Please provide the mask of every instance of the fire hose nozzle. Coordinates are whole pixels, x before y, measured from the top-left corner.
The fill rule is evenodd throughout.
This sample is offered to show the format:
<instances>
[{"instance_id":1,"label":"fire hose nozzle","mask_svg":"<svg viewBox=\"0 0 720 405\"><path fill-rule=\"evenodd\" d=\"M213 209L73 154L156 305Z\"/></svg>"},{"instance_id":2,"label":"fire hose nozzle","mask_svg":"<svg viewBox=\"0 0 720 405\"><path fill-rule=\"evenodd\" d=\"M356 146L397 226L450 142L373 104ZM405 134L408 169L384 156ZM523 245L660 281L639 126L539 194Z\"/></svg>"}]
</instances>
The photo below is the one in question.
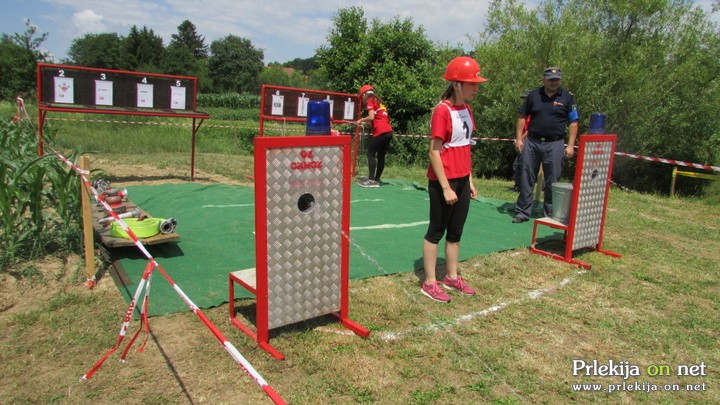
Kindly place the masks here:
<instances>
[{"instance_id":1,"label":"fire hose nozzle","mask_svg":"<svg viewBox=\"0 0 720 405\"><path fill-rule=\"evenodd\" d=\"M118 218L122 219L125 218L136 218L140 216L140 212L137 208L132 210L121 214L118 214ZM116 220L112 216L108 216L99 220L98 222L103 225L114 221Z\"/></svg>"},{"instance_id":2,"label":"fire hose nozzle","mask_svg":"<svg viewBox=\"0 0 720 405\"><path fill-rule=\"evenodd\" d=\"M101 178L96 178L92 183L92 187L95 188L97 192L101 194L105 192L106 190L110 188L110 183L107 179Z\"/></svg>"},{"instance_id":3,"label":"fire hose nozzle","mask_svg":"<svg viewBox=\"0 0 720 405\"><path fill-rule=\"evenodd\" d=\"M177 226L177 220L174 218L169 218L161 223L159 227L161 233L165 234L169 234L174 232Z\"/></svg>"}]
</instances>

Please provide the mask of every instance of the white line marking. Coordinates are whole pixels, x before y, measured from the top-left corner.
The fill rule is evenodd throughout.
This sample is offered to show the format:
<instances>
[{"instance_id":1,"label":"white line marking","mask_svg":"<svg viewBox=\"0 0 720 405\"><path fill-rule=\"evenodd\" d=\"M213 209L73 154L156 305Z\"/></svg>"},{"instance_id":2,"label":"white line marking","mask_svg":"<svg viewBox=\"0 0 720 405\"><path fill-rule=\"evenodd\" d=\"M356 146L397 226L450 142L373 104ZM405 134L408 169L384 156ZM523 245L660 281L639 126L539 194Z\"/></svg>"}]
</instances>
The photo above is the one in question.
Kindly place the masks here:
<instances>
[{"instance_id":1,"label":"white line marking","mask_svg":"<svg viewBox=\"0 0 720 405\"><path fill-rule=\"evenodd\" d=\"M201 207L204 208L220 208L239 207L251 207L255 205L253 204L231 204L229 205L205 205Z\"/></svg>"},{"instance_id":2,"label":"white line marking","mask_svg":"<svg viewBox=\"0 0 720 405\"><path fill-rule=\"evenodd\" d=\"M502 302L485 309L456 317L454 320L441 323L434 323L423 325L401 331L394 331L379 332L375 334L380 339L387 342L398 340L419 331L431 331L451 328L463 322L467 322L479 317L491 315L500 311L511 305L519 304L529 300L535 300L540 298L547 294L552 293L569 284L576 278L586 273L586 270L579 270L573 275L564 279L556 286L548 288L543 288L530 291L522 297L508 302ZM351 332L347 333L323 328L314 329L321 332L330 332L349 335L354 334Z\"/></svg>"},{"instance_id":3,"label":"white line marking","mask_svg":"<svg viewBox=\"0 0 720 405\"><path fill-rule=\"evenodd\" d=\"M352 331L347 329L333 329L321 327L318 327L313 330L320 332L332 333L342 335L354 335L356 334Z\"/></svg>"},{"instance_id":4,"label":"white line marking","mask_svg":"<svg viewBox=\"0 0 720 405\"><path fill-rule=\"evenodd\" d=\"M363 202L379 202L386 201L383 199L359 199L357 200L351 200L350 203Z\"/></svg>"},{"instance_id":5,"label":"white line marking","mask_svg":"<svg viewBox=\"0 0 720 405\"><path fill-rule=\"evenodd\" d=\"M350 227L351 232L352 231L360 230L381 229L402 228L419 226L428 224L430 221L421 221L417 222L402 224L385 224L369 226L359 227Z\"/></svg>"},{"instance_id":6,"label":"white line marking","mask_svg":"<svg viewBox=\"0 0 720 405\"><path fill-rule=\"evenodd\" d=\"M560 288L565 286L572 282L577 277L586 273L586 270L581 270L576 272L574 276L568 277L562 280L558 285L554 287L538 289L528 292L524 297L505 303L500 303L491 307L475 312L457 317L454 321L442 324L435 323L427 325L423 325L414 329L427 330L433 330L451 327L460 323L472 320L477 317L490 315L500 311L509 306L522 303L528 300L533 300L538 299L545 295L556 291ZM398 332L387 332L379 334L380 339L387 341L394 341L415 331L412 329Z\"/></svg>"}]
</instances>

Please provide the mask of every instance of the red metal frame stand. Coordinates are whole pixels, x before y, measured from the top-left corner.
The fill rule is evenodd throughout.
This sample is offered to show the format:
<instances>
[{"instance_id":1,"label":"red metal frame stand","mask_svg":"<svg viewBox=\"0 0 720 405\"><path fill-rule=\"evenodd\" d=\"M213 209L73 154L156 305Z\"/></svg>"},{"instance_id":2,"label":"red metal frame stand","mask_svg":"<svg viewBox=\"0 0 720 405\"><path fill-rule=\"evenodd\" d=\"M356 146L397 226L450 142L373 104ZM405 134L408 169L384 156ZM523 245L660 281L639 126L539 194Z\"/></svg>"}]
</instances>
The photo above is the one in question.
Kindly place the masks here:
<instances>
[{"instance_id":1,"label":"red metal frame stand","mask_svg":"<svg viewBox=\"0 0 720 405\"><path fill-rule=\"evenodd\" d=\"M610 134L585 134L580 137L577 162L567 224L549 217L540 218L534 220L530 251L539 254L580 266L586 269L590 269L591 265L573 258L573 251L584 248L589 248L613 257L621 257L620 254L602 249L602 244L616 142L616 135ZM564 254L560 255L538 248L536 238L538 225L548 226L563 231Z\"/></svg>"},{"instance_id":2,"label":"red metal frame stand","mask_svg":"<svg viewBox=\"0 0 720 405\"><path fill-rule=\"evenodd\" d=\"M335 315L343 325L361 337L368 337L370 331L349 319L350 150L352 139L348 136L304 136L300 137L255 137L255 248L256 268L229 273L230 320L237 327L257 342L259 346L278 359L284 359L283 355L269 343L269 330L278 327L329 314ZM256 301L256 316L254 329L237 318L235 311L235 283L254 294Z\"/></svg>"}]
</instances>

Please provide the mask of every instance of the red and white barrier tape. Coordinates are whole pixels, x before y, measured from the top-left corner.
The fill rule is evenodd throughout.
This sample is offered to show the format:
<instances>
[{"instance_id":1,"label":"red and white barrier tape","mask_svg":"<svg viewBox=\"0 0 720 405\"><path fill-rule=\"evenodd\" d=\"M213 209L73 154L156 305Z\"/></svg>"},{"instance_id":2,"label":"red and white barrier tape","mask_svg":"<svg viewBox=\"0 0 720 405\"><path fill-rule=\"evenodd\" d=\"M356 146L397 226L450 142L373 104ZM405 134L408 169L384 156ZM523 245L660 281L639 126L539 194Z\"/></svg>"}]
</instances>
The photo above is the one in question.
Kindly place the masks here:
<instances>
[{"instance_id":1,"label":"red and white barrier tape","mask_svg":"<svg viewBox=\"0 0 720 405\"><path fill-rule=\"evenodd\" d=\"M484 138L474 137L473 139L479 140L482 141L503 141L514 142L514 138Z\"/></svg>"},{"instance_id":2,"label":"red and white barrier tape","mask_svg":"<svg viewBox=\"0 0 720 405\"><path fill-rule=\"evenodd\" d=\"M145 330L145 340L137 351L138 353L143 352L149 337L149 330L148 313L150 292L153 268L149 267L155 262L150 261L146 267L145 273L149 272L145 289L145 295L143 300L143 304L140 315L140 326L135 333L126 346L121 355L121 362L125 363L125 359L129 350L132 346L141 331ZM139 290L135 292L139 295ZM138 300L136 296L134 300Z\"/></svg>"},{"instance_id":3,"label":"red and white barrier tape","mask_svg":"<svg viewBox=\"0 0 720 405\"><path fill-rule=\"evenodd\" d=\"M720 172L720 166L714 166L708 165L661 158L644 156L640 155L621 152L615 152L616 155L649 161L687 167L691 167L711 171ZM189 126L191 124L181 124L157 122L138 122L130 121L108 120L71 119L62 118L51 118L57 120L94 122L113 123L139 124L160 125ZM502 141L513 142L515 138L487 138L473 137L473 139L483 141ZM221 128L240 128L259 129L258 127L252 126L245 127L239 126L224 126L208 124L206 127ZM395 134L396 137L421 138L429 138L429 135L401 134ZM302 133L305 130L298 128L282 129L286 131ZM348 133L342 133L344 134L353 135ZM368 133L364 135L370 136Z\"/></svg>"},{"instance_id":4,"label":"red and white barrier tape","mask_svg":"<svg viewBox=\"0 0 720 405\"><path fill-rule=\"evenodd\" d=\"M171 278L167 272L158 264L157 268L161 273L173 287L178 294L188 306L202 321L211 331L219 342L220 342L233 359L258 383L271 399L277 404L285 404L283 400L244 357L240 353L224 336L219 330L190 299Z\"/></svg>"},{"instance_id":5,"label":"red and white barrier tape","mask_svg":"<svg viewBox=\"0 0 720 405\"><path fill-rule=\"evenodd\" d=\"M103 196L98 193L87 178L86 176L87 172L82 170L54 149L50 147L49 149L59 158L65 163L74 169L79 175L81 179L96 199L130 237L133 242L148 260L154 260L152 256L130 228L106 202Z\"/></svg>"},{"instance_id":6,"label":"red and white barrier tape","mask_svg":"<svg viewBox=\"0 0 720 405\"><path fill-rule=\"evenodd\" d=\"M711 171L720 172L720 166L714 166L701 164L668 159L638 155L621 152L615 152L616 155L620 156L624 156L648 161L664 163L678 166L691 167L707 170Z\"/></svg>"},{"instance_id":7,"label":"red and white barrier tape","mask_svg":"<svg viewBox=\"0 0 720 405\"><path fill-rule=\"evenodd\" d=\"M111 355L120 347L125 337L131 321L135 307L141 292L145 284L149 279L154 268L153 262L151 260L147 265L141 280L139 283L134 295L127 310L118 335L118 339L116 345L107 352L100 360L96 362L86 374L81 377L81 381L88 381L107 359ZM144 310L147 309L144 302ZM127 353L127 347L125 351L123 354Z\"/></svg>"},{"instance_id":8,"label":"red and white barrier tape","mask_svg":"<svg viewBox=\"0 0 720 405\"><path fill-rule=\"evenodd\" d=\"M662 158L652 157L622 152L615 152L615 155L622 156L654 162L664 163L678 166L691 167L704 170L720 172L720 166L714 166L696 163L675 160ZM515 138L485 138L473 137L472 139L483 141L506 141L513 142ZM394 135L400 137L423 137L427 138L430 136L424 135L401 135Z\"/></svg>"},{"instance_id":9,"label":"red and white barrier tape","mask_svg":"<svg viewBox=\"0 0 720 405\"><path fill-rule=\"evenodd\" d=\"M17 97L16 96L17 109L17 113L11 120L11 122L16 122L22 120L28 120L30 119L25 107L23 98Z\"/></svg>"},{"instance_id":10,"label":"red and white barrier tape","mask_svg":"<svg viewBox=\"0 0 720 405\"><path fill-rule=\"evenodd\" d=\"M93 119L76 119L55 117L51 117L46 120L65 121L75 121L97 123L106 123L144 125L169 126L186 127L192 127L192 124L180 123L138 121L118 120L111 120L107 119L103 120ZM257 126L237 126L221 125L205 124L205 127L234 129L238 128L259 129Z\"/></svg>"},{"instance_id":11,"label":"red and white barrier tape","mask_svg":"<svg viewBox=\"0 0 720 405\"><path fill-rule=\"evenodd\" d=\"M96 198L128 234L135 244L149 260L142 278L131 301L120 329L116 346L111 349L97 362L93 366L90 371L80 378L84 381L90 379L96 371L100 368L107 358L118 349L125 337L137 302L143 289L147 285L146 291L141 312L141 328L136 332L128 343L121 356L123 362L127 353L143 327L149 336L148 313L150 283L153 271L156 267L171 285L175 291L188 306L192 312L196 314L222 345L228 353L264 391L276 405L286 403L257 371L224 336L216 326L205 316L201 310L181 289L145 248L134 233L110 207L92 186L86 176L87 172L82 170L58 152L50 148L56 156L75 170ZM148 337L144 342L138 352L143 350Z\"/></svg>"},{"instance_id":12,"label":"red and white barrier tape","mask_svg":"<svg viewBox=\"0 0 720 405\"><path fill-rule=\"evenodd\" d=\"M476 137L472 137L472 139L480 141L508 141L513 142L515 138L492 138L488 137L486 138ZM418 138L430 138L430 135L416 134L396 134L392 135L395 137ZM371 136L371 134L362 134L366 136Z\"/></svg>"},{"instance_id":13,"label":"red and white barrier tape","mask_svg":"<svg viewBox=\"0 0 720 405\"><path fill-rule=\"evenodd\" d=\"M78 119L60 118L52 117L47 120L66 121L76 121L96 123L116 123L127 124L146 125L169 126L174 126L189 127L193 125L187 124L164 122L153 122L145 121L147 122L137 121L115 120L82 119Z\"/></svg>"}]
</instances>

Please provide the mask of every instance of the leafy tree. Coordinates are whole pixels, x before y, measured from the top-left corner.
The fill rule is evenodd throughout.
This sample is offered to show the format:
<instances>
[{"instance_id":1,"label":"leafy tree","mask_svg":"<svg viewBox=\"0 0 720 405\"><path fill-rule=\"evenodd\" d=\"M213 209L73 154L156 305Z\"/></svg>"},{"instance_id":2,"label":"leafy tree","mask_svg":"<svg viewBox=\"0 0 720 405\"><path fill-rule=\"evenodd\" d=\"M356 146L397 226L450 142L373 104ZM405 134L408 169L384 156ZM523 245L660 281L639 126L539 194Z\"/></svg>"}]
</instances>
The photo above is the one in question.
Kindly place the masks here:
<instances>
[{"instance_id":1,"label":"leafy tree","mask_svg":"<svg viewBox=\"0 0 720 405\"><path fill-rule=\"evenodd\" d=\"M394 127L399 132L405 132L412 121L422 116L424 121L438 95L439 78L440 74L436 66L437 56L432 43L427 39L423 27L415 28L412 20L395 18L387 24L375 19L369 28L362 9L356 6L344 9L340 9L328 36L329 46L318 48L316 57L319 67L320 75L331 90L352 93L356 93L362 84L369 83L375 87L381 97L386 101Z\"/></svg>"},{"instance_id":2,"label":"leafy tree","mask_svg":"<svg viewBox=\"0 0 720 405\"><path fill-rule=\"evenodd\" d=\"M35 89L35 63L47 60L50 56L46 51L41 51L40 47L47 37L48 33L38 34L37 26L33 25L30 20L26 18L25 22L26 30L22 34L16 33L10 35L3 33L0 37L0 84L0 100L12 100L19 94L24 98Z\"/></svg>"},{"instance_id":3,"label":"leafy tree","mask_svg":"<svg viewBox=\"0 0 720 405\"><path fill-rule=\"evenodd\" d=\"M87 34L82 37L74 39L68 52L71 62L77 65L97 68L118 69L123 68L125 57L125 49L123 39L116 33L103 33L99 34Z\"/></svg>"},{"instance_id":4,"label":"leafy tree","mask_svg":"<svg viewBox=\"0 0 720 405\"><path fill-rule=\"evenodd\" d=\"M640 154L712 164L720 160L716 142L714 149L712 139L719 134L717 113L720 103L715 95L720 83L718 73L720 66L720 39L705 14L691 2L673 1L633 2L629 1L615 2L607 5L597 0L578 2L588 19L587 27L594 36L602 36L605 44L593 55L585 55L586 66L592 57L602 59L604 69L589 70L604 86L593 86L588 83L577 91L586 91L595 108L586 112L606 112L610 121L610 130L618 134L619 149L633 151ZM617 159L615 180L640 190L667 190L672 168L667 165L658 165L632 159ZM577 64L582 74L588 67Z\"/></svg>"},{"instance_id":5,"label":"leafy tree","mask_svg":"<svg viewBox=\"0 0 720 405\"><path fill-rule=\"evenodd\" d=\"M223 92L245 92L258 94L260 89L260 74L264 66L263 61L264 56L263 51L255 48L250 40L232 35L212 42L210 46L211 54L208 59L208 67L209 73L213 80L216 90Z\"/></svg>"},{"instance_id":6,"label":"leafy tree","mask_svg":"<svg viewBox=\"0 0 720 405\"><path fill-rule=\"evenodd\" d=\"M356 79L354 91L364 82L375 84L379 93L387 102L391 117L397 130L402 133L407 133L409 123L418 118L424 122L429 121L429 113L439 97L443 84L440 78L446 61L437 61L438 54L435 50L432 43L427 37L422 27L415 28L412 19L393 18L389 23L383 23L376 19L372 21L372 25L367 35L365 52L362 57L367 70L365 74Z\"/></svg>"},{"instance_id":7,"label":"leafy tree","mask_svg":"<svg viewBox=\"0 0 720 405\"><path fill-rule=\"evenodd\" d=\"M291 69L293 68L288 68L278 65L272 65L263 69L260 75L261 84L291 87L298 88L307 88L308 83L303 77L303 76L296 71L289 72L285 69Z\"/></svg>"},{"instance_id":8,"label":"leafy tree","mask_svg":"<svg viewBox=\"0 0 720 405\"><path fill-rule=\"evenodd\" d=\"M204 59L208 57L208 48L205 42L205 38L197 33L196 27L188 20L184 20L178 27L178 33L171 36L171 40L168 46L169 49L182 48L186 48L190 50L196 59Z\"/></svg>"},{"instance_id":9,"label":"leafy tree","mask_svg":"<svg viewBox=\"0 0 720 405\"><path fill-rule=\"evenodd\" d=\"M201 66L204 65L204 61L196 59L193 53L189 48L183 47L168 47L165 51L161 66L162 73L169 74L178 75L197 76L201 70Z\"/></svg>"},{"instance_id":10,"label":"leafy tree","mask_svg":"<svg viewBox=\"0 0 720 405\"><path fill-rule=\"evenodd\" d=\"M337 15L333 17L334 24L328 35L328 46L322 46L316 50L316 57L319 67L319 73L326 81L329 88L337 91L352 92L357 91L356 86L366 75L367 66L361 56L366 48L366 40L368 25L361 7L351 7L339 10Z\"/></svg>"},{"instance_id":11,"label":"leafy tree","mask_svg":"<svg viewBox=\"0 0 720 405\"><path fill-rule=\"evenodd\" d=\"M153 30L144 26L140 31L137 26L133 25L128 35L125 39L125 50L126 52L125 69L138 71L155 72L159 71L161 65L164 50L162 38L154 34Z\"/></svg>"},{"instance_id":12,"label":"leafy tree","mask_svg":"<svg viewBox=\"0 0 720 405\"><path fill-rule=\"evenodd\" d=\"M47 38L49 34L47 33L38 34L38 28L36 25L32 24L30 19L25 19L26 30L23 34L15 33L11 36L4 34L2 36L4 40L6 39L26 50L33 52L36 60L42 62L48 60L50 57L49 53L40 49L40 47Z\"/></svg>"},{"instance_id":13,"label":"leafy tree","mask_svg":"<svg viewBox=\"0 0 720 405\"><path fill-rule=\"evenodd\" d=\"M211 77L209 73L209 69L207 64L207 60L198 61L198 70L195 75L198 79L199 92L204 92L206 93L214 91L214 82Z\"/></svg>"},{"instance_id":14,"label":"leafy tree","mask_svg":"<svg viewBox=\"0 0 720 405\"><path fill-rule=\"evenodd\" d=\"M184 20L178 27L178 33L172 35L172 38L165 52L162 64L162 73L171 74L195 76L200 77L201 88L209 91L211 83L207 74L207 69L208 47L205 43L205 38L197 33L196 27L188 20Z\"/></svg>"},{"instance_id":15,"label":"leafy tree","mask_svg":"<svg viewBox=\"0 0 720 405\"><path fill-rule=\"evenodd\" d=\"M48 33L38 34L37 26L33 25L30 20L26 18L25 22L26 30L23 34L16 33L12 35L4 34L0 37L0 84L0 100L13 100L16 96L20 95L24 98L35 89L35 70L36 62L48 60L49 56L47 52L40 50L40 47L47 37Z\"/></svg>"},{"instance_id":16,"label":"leafy tree","mask_svg":"<svg viewBox=\"0 0 720 405\"><path fill-rule=\"evenodd\" d=\"M13 42L11 39L5 36L0 41L0 84L0 100L14 100L15 96L31 93L35 86L35 73L36 55L30 50L22 47Z\"/></svg>"},{"instance_id":17,"label":"leafy tree","mask_svg":"<svg viewBox=\"0 0 720 405\"><path fill-rule=\"evenodd\" d=\"M490 80L483 89L476 114L491 133L511 135L520 92L539 86L541 68L550 65L560 65L565 75L564 86L575 94L581 114L581 134L585 130L591 113L602 113L607 115L607 133L618 133L618 149L646 155L709 163L718 161L718 98L713 96L719 87L718 74L720 67L720 40L705 14L690 1L666 0L631 1L577 0L545 0L537 9L529 10L514 0L499 0L491 4L486 31L479 36L475 54ZM616 159L614 178L624 184L640 190L666 190L671 168L628 159ZM484 168L490 173L501 169L500 164Z\"/></svg>"},{"instance_id":18,"label":"leafy tree","mask_svg":"<svg viewBox=\"0 0 720 405\"><path fill-rule=\"evenodd\" d=\"M483 76L488 78L488 82L481 84L480 91L472 104L478 125L478 134L482 137L514 138L517 110L520 104L520 96L527 91L540 86L540 79L543 68L551 64L560 64L549 59L548 45L553 43L548 38L558 37L553 32L545 33L551 28L540 23L538 12L526 9L522 3L514 0L493 2L488 13L486 29L478 35L473 56L481 66ZM510 176L512 172L511 164L515 156L513 145L508 142L480 142L475 149L473 167L478 171L478 175L491 176L495 175ZM567 68L562 64L565 73ZM563 84L567 87L568 81Z\"/></svg>"},{"instance_id":19,"label":"leafy tree","mask_svg":"<svg viewBox=\"0 0 720 405\"><path fill-rule=\"evenodd\" d=\"M306 59L297 58L283 64L283 66L287 67L291 67L297 71L300 71L307 74L309 72L318 68L318 64L315 56L310 58Z\"/></svg>"}]
</instances>

